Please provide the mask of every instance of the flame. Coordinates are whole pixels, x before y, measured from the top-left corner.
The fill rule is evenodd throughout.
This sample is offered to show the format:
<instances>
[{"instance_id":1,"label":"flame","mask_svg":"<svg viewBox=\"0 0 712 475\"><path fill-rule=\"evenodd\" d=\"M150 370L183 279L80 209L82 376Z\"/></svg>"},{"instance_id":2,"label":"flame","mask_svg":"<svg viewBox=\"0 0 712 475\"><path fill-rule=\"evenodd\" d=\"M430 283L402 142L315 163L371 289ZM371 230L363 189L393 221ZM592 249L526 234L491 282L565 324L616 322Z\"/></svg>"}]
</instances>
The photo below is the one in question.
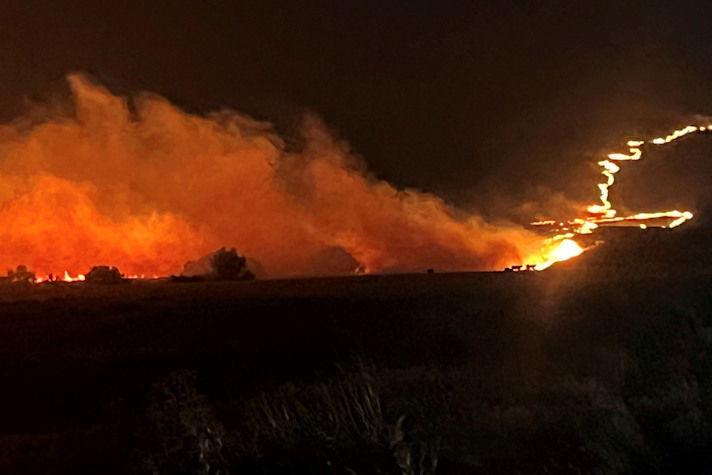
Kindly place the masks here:
<instances>
[{"instance_id":1,"label":"flame","mask_svg":"<svg viewBox=\"0 0 712 475\"><path fill-rule=\"evenodd\" d=\"M588 249L583 247L575 240L571 239L576 235L572 232L554 236L545 240L543 245L535 252L529 254L524 262L527 264L527 269L531 269L539 271L547 269L556 263L571 259L580 255Z\"/></svg>"},{"instance_id":2,"label":"flame","mask_svg":"<svg viewBox=\"0 0 712 475\"><path fill-rule=\"evenodd\" d=\"M68 271L65 270L61 276L55 276L51 274L48 274L44 276L39 276L35 278L35 283L54 282L81 282L86 280L85 274L78 274L75 276L70 275Z\"/></svg>"},{"instance_id":3,"label":"flame","mask_svg":"<svg viewBox=\"0 0 712 475\"><path fill-rule=\"evenodd\" d=\"M562 262L580 255L586 251L575 240L568 238L564 238L552 247L546 254L546 261L536 264L536 270L543 270L558 262Z\"/></svg>"},{"instance_id":4,"label":"flame","mask_svg":"<svg viewBox=\"0 0 712 475\"><path fill-rule=\"evenodd\" d=\"M578 256L584 252L584 251L577 242L571 239L565 239L551 252L551 257L558 262L570 259L574 257Z\"/></svg>"}]
</instances>

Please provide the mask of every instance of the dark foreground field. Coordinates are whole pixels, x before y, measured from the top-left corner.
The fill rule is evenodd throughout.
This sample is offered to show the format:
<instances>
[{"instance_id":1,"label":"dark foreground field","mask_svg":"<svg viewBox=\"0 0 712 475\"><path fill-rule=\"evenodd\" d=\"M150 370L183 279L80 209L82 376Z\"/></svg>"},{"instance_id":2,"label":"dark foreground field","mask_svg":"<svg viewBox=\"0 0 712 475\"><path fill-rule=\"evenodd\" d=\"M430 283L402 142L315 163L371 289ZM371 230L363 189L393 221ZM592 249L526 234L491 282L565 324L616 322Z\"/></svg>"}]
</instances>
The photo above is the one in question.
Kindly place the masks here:
<instances>
[{"instance_id":1,"label":"dark foreground field","mask_svg":"<svg viewBox=\"0 0 712 475\"><path fill-rule=\"evenodd\" d=\"M341 473L346 474L495 473L708 473L712 464L712 274L705 272L664 276L607 270L592 272L561 268L539 273L432 274L279 281L219 283L136 282L116 285L54 284L25 289L7 285L0 289L0 473Z\"/></svg>"}]
</instances>

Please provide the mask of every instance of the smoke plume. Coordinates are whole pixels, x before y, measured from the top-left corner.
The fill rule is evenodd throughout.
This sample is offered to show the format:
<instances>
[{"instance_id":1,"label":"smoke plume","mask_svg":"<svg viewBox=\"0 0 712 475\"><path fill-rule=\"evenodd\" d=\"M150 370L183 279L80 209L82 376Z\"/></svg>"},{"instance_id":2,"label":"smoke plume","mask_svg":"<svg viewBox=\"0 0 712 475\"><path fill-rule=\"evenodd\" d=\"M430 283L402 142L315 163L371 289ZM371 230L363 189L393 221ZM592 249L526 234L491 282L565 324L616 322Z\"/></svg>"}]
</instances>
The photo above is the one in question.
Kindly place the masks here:
<instances>
[{"instance_id":1,"label":"smoke plume","mask_svg":"<svg viewBox=\"0 0 712 475\"><path fill-rule=\"evenodd\" d=\"M68 271L74 275L100 264L115 265L127 274L166 275L180 271L184 263L226 245L255 261L270 276L312 275L348 272L359 268L366 271L478 270L497 269L518 262L539 248L542 238L520 227L493 225L476 216L462 214L431 194L397 188L367 175L358 159L315 118L305 119L299 147L289 146L266 124L233 112L222 112L204 117L185 113L161 97L145 93L129 100L116 96L79 74L67 77L73 93L74 112L25 125L20 120L0 127L0 266L7 268L23 263L40 273Z\"/></svg>"}]
</instances>

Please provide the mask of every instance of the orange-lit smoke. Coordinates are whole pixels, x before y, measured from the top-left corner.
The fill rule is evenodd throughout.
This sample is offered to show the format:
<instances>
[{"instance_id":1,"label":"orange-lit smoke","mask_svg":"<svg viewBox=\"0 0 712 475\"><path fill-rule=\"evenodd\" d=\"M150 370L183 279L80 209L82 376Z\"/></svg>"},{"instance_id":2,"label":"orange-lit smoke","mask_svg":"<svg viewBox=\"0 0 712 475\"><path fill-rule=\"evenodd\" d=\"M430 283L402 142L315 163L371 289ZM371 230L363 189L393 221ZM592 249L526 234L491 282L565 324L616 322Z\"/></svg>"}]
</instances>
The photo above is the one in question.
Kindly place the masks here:
<instances>
[{"instance_id":1,"label":"orange-lit smoke","mask_svg":"<svg viewBox=\"0 0 712 475\"><path fill-rule=\"evenodd\" d=\"M303 146L296 152L287 147L270 126L231 112L202 117L185 113L158 96L142 95L129 102L77 75L68 77L74 96L75 114L26 127L13 124L0 126L0 269L26 264L40 275L50 273L79 275L95 265L117 265L125 274L164 275L179 272L185 262L224 246L235 247L272 276L332 274L352 271L358 267L366 271L478 270L503 268L533 254L541 245L541 237L520 227L490 225L477 216L462 215L431 194L399 190L360 171L357 159L316 120L305 121Z\"/></svg>"}]
</instances>

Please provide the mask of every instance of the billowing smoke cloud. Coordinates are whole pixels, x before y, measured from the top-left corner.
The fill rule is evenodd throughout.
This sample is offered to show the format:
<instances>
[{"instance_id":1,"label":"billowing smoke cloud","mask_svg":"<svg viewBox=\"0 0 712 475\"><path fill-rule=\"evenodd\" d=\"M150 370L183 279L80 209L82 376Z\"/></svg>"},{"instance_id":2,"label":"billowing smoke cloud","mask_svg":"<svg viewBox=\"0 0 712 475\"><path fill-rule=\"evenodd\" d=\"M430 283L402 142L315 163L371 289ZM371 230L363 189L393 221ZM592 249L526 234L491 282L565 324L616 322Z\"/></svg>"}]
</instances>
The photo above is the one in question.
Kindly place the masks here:
<instances>
[{"instance_id":1,"label":"billowing smoke cloud","mask_svg":"<svg viewBox=\"0 0 712 475\"><path fill-rule=\"evenodd\" d=\"M331 274L352 271L358 267L366 271L478 270L497 269L521 261L540 246L542 238L517 226L496 226L452 209L432 194L397 189L364 173L360 161L315 118L305 120L300 147L288 147L269 125L229 111L203 117L185 113L161 97L145 94L128 101L78 75L68 77L74 97L74 113L22 127L16 123L0 127L0 266L11 267L23 262L40 273L68 271L75 274L100 264L116 265L126 274L164 275L180 271L184 263L224 246L235 247L272 276Z\"/></svg>"}]
</instances>

